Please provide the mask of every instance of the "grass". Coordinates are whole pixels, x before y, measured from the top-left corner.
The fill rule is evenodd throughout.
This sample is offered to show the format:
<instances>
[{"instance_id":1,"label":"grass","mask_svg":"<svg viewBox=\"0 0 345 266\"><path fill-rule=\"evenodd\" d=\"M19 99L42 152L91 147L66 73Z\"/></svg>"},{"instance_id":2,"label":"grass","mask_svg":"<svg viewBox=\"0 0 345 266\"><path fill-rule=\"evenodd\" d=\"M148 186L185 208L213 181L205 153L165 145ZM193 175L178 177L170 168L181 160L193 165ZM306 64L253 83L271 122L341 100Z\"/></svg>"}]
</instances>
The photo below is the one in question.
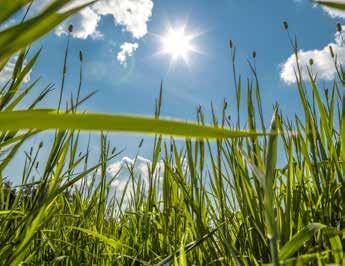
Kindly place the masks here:
<instances>
[{"instance_id":1,"label":"grass","mask_svg":"<svg viewBox=\"0 0 345 266\"><path fill-rule=\"evenodd\" d=\"M16 110L18 106L35 87L37 80L24 87L23 80L38 58L39 52L29 57L29 45L78 9L55 13L69 1L55 1L42 13L0 33L0 70L14 53L18 54L12 78L0 91L0 261L6 265L38 265L42 264L73 265L93 264L100 265L259 265L263 264L282 265L321 265L328 264L345 265L344 251L345 165L345 117L344 72L335 55L331 53L339 76L328 88L319 88L314 74L309 67L309 82L303 82L300 65L296 69L297 88L304 116L289 119L280 112L278 104L274 109L270 128L265 127L261 101L260 84L254 64L250 63L254 79L244 83L236 71L236 46L230 42L232 56L237 106L237 113L232 120L225 101L220 120L212 110L212 126L206 126L203 110L198 108L196 124L160 119L162 91L156 102L156 112L153 118L96 114L78 113L79 106L92 95L81 96L82 78L75 97L71 97L64 111L59 98L58 110L41 110L36 107L52 90L49 84L25 110ZM136 176L135 165L128 164L128 182L122 195L111 189L111 183L118 178L119 172L110 177L106 171L109 164L120 156L110 145L105 134L101 132L99 161L92 165L90 161L91 148L80 145L80 130L119 130L156 134L146 184L144 177ZM13 187L3 179L3 173L24 144L33 136L40 137L42 130L56 129L45 160L39 161L43 148L42 142L26 152L21 184ZM30 1L17 1L3 0L0 5L0 23L4 22L15 12L25 7ZM173 138L165 139L159 134L186 136L183 147L178 146ZM247 117L240 117L241 98L246 95ZM61 89L63 96L65 70L68 54L67 43ZM298 61L297 41L289 39ZM40 179L31 180L37 171L41 173ZM282 158L283 166L276 165L278 156ZM248 125L247 131L240 128L243 121ZM116 126L108 126L109 122L117 122ZM81 70L84 61L80 55ZM91 119L87 126L84 119ZM286 21L283 26L289 31ZM157 170L163 165L164 171Z\"/></svg>"}]
</instances>

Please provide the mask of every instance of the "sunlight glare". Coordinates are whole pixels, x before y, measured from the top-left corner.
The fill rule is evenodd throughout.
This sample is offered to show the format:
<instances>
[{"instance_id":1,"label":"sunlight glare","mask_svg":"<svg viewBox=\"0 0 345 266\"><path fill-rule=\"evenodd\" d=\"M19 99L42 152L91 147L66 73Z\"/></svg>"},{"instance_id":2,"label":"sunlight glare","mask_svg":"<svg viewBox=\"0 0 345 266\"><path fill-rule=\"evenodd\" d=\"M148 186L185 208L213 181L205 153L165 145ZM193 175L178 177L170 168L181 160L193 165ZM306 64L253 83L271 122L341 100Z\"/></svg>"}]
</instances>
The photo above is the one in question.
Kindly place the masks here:
<instances>
[{"instance_id":1,"label":"sunlight glare","mask_svg":"<svg viewBox=\"0 0 345 266\"><path fill-rule=\"evenodd\" d=\"M180 59L178 58L183 58L185 61L188 60L188 53L193 50L193 48L191 42L192 38L186 34L185 29L183 28L178 29L174 29L170 28L168 32L163 38L163 47L164 53L169 54L171 55L173 60Z\"/></svg>"},{"instance_id":2,"label":"sunlight glare","mask_svg":"<svg viewBox=\"0 0 345 266\"><path fill-rule=\"evenodd\" d=\"M196 48L194 47L192 41L199 35L193 34L189 34L186 30L186 25L179 28L175 28L169 27L165 35L161 36L160 37L162 45L162 49L159 54L166 54L171 56L171 61L174 62L181 59L187 64L189 64L189 57L191 52L198 52Z\"/></svg>"}]
</instances>

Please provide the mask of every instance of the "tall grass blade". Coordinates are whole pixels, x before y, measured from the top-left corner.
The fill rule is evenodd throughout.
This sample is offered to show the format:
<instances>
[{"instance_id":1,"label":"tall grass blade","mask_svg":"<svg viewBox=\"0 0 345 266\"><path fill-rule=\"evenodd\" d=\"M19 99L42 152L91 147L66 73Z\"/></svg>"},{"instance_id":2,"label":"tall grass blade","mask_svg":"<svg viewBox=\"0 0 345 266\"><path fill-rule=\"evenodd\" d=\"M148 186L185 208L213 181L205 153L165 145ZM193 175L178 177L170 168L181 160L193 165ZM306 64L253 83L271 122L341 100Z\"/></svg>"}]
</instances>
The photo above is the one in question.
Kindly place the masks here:
<instances>
[{"instance_id":1,"label":"tall grass blade","mask_svg":"<svg viewBox=\"0 0 345 266\"><path fill-rule=\"evenodd\" d=\"M71 114L65 113L57 113L51 110L35 110L31 111L0 112L0 131L32 129L47 130L47 129L74 130L92 130L113 131L154 134L162 134L181 137L210 138L229 138L254 137L263 136L263 133L212 127L205 126L186 122L163 119L157 119L153 118L123 115L94 114L92 113L75 113Z\"/></svg>"},{"instance_id":2,"label":"tall grass blade","mask_svg":"<svg viewBox=\"0 0 345 266\"><path fill-rule=\"evenodd\" d=\"M279 254L279 258L280 260L284 260L288 259L294 255L298 250L318 232L322 229L327 227L325 225L318 223L314 223L308 225L295 235L294 234L293 238L289 241L280 249Z\"/></svg>"}]
</instances>

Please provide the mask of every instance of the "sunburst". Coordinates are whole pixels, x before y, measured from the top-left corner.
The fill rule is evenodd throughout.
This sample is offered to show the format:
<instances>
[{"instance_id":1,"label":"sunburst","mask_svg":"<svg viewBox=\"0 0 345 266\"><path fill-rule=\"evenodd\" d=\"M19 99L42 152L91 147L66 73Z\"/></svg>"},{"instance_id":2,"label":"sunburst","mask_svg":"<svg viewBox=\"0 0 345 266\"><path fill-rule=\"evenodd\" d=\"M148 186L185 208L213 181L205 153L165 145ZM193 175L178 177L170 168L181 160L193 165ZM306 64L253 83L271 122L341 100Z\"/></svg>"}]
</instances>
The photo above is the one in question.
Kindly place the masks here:
<instances>
[{"instance_id":1,"label":"sunburst","mask_svg":"<svg viewBox=\"0 0 345 266\"><path fill-rule=\"evenodd\" d=\"M185 62L189 66L190 57L191 53L201 53L197 48L194 43L195 39L201 34L193 34L186 31L187 25L182 25L184 26L174 28L174 27L169 26L165 34L158 36L161 42L162 49L157 54L169 55L171 59L171 64L181 60Z\"/></svg>"}]
</instances>

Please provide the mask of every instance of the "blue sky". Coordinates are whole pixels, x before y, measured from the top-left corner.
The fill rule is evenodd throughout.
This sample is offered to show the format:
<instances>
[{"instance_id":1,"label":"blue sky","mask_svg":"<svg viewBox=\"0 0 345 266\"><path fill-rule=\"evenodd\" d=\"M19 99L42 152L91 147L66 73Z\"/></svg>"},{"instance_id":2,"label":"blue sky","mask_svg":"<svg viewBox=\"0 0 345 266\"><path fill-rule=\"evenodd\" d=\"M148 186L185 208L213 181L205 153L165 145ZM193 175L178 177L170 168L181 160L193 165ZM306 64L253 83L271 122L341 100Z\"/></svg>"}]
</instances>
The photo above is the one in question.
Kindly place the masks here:
<instances>
[{"instance_id":1,"label":"blue sky","mask_svg":"<svg viewBox=\"0 0 345 266\"><path fill-rule=\"evenodd\" d=\"M84 91L97 90L97 94L84 108L93 111L152 114L154 98L158 95L159 82L163 79L165 96L163 115L186 119L193 119L198 104L208 107L211 101L217 106L226 98L230 103L234 100L228 40L232 39L238 47L238 68L243 77L250 76L249 69L245 60L249 59L253 50L257 52L257 66L262 85L265 104L268 116L274 102L278 101L286 109L297 102L294 86L289 86L280 78L281 66L292 53L286 34L282 27L282 20L289 21L290 31L298 36L300 47L304 50L321 49L334 40L335 23L342 20L332 18L320 8L313 8L309 1L296 2L291 0L271 1L241 1L221 0L212 2L196 0L178 1L155 1L148 25L148 33L138 40L134 39L129 32L123 30L122 26L114 26L113 16L102 16L98 29L104 37L100 40L75 38L71 40L71 49L69 65L68 84L70 88L78 82L78 50L81 49L85 54L84 77ZM169 72L169 55L153 56L161 47L160 41L152 34L165 34L168 23L176 27L183 25L188 18L187 28L188 32L201 32L205 33L193 41L203 54L191 54L189 67L179 60ZM66 40L65 35L59 37L52 33L42 40L39 45L44 48L39 63L31 75L33 79L38 73L43 76L42 84L53 82L59 86L61 68ZM123 42L137 42L139 47L132 56L127 58L127 66L120 65L116 57ZM56 100L52 97L52 105Z\"/></svg>"},{"instance_id":2,"label":"blue sky","mask_svg":"<svg viewBox=\"0 0 345 266\"><path fill-rule=\"evenodd\" d=\"M152 1L148 0L105 0L107 6L91 7L89 11L71 19L75 26L75 36L71 40L66 96L77 89L79 70L78 54L81 49L84 54L84 79L83 94L97 89L98 93L82 107L83 110L102 112L152 115L154 111L154 99L158 95L161 79L164 83L164 96L162 116L181 119L194 120L197 106L202 105L209 114L211 101L219 112L225 98L233 111L235 106L235 96L232 77L230 54L228 43L231 38L238 48L238 71L245 78L251 76L246 60L251 58L253 49L257 54L256 62L262 89L263 105L267 123L270 119L274 103L278 102L283 112L290 116L301 111L296 89L289 76L288 68L294 67L288 60L292 53L287 36L282 26L282 21L288 20L291 34L296 34L300 43L302 62L307 62L310 57L315 57L315 72L322 71L329 63L325 57L325 47L333 43L336 51L345 58L345 53L341 43L335 41L335 24L343 21L342 14L316 7L306 0L295 1L291 0L219 0L215 1L197 0ZM52 32L42 39L34 46L34 50L43 47L42 55L30 76L31 81L41 75L40 87L52 82L59 88L64 49L66 45L67 37L64 33L69 21L56 32ZM192 41L202 54L190 53L188 66L181 60L177 61L169 71L170 55L153 56L161 49L160 40L155 35L166 35L169 23L174 29L184 25L189 33L203 33ZM110 134L112 143L120 148L126 148L125 155L134 156L141 137L124 134ZM117 58L122 46L125 42L139 45L137 49L121 63ZM123 17L118 3L126 3L127 1L133 9L130 19ZM42 106L57 107L58 88ZM145 157L150 157L150 137L141 152ZM321 79L328 80L334 73L327 73ZM285 81L282 75L282 66L286 63Z\"/></svg>"}]
</instances>

